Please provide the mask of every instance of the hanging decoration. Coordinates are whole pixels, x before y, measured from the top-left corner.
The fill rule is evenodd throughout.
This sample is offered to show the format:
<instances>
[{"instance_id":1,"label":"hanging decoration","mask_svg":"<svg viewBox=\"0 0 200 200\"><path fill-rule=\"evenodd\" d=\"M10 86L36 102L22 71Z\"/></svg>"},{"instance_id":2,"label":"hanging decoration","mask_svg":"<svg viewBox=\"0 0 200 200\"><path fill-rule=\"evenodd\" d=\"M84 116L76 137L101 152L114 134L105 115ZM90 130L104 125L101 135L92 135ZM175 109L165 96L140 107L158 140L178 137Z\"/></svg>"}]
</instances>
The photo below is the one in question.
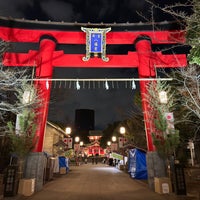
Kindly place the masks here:
<instances>
[{"instance_id":1,"label":"hanging decoration","mask_svg":"<svg viewBox=\"0 0 200 200\"><path fill-rule=\"evenodd\" d=\"M105 86L106 90L109 90L109 86L107 81L106 79Z\"/></svg>"},{"instance_id":2,"label":"hanging decoration","mask_svg":"<svg viewBox=\"0 0 200 200\"><path fill-rule=\"evenodd\" d=\"M136 85L134 79L132 81L132 89L136 89Z\"/></svg>"},{"instance_id":3,"label":"hanging decoration","mask_svg":"<svg viewBox=\"0 0 200 200\"><path fill-rule=\"evenodd\" d=\"M80 90L80 85L78 79L76 82L76 89L79 90Z\"/></svg>"},{"instance_id":4,"label":"hanging decoration","mask_svg":"<svg viewBox=\"0 0 200 200\"><path fill-rule=\"evenodd\" d=\"M110 58L106 57L106 33L110 31L112 29L110 28L89 28L81 27L81 30L85 32L86 32L86 56L82 58L83 61L87 61L89 60L91 56L98 57L100 56L101 57L103 61L108 62Z\"/></svg>"},{"instance_id":5,"label":"hanging decoration","mask_svg":"<svg viewBox=\"0 0 200 200\"><path fill-rule=\"evenodd\" d=\"M49 82L50 81L46 80L46 88L48 91L49 87Z\"/></svg>"},{"instance_id":6,"label":"hanging decoration","mask_svg":"<svg viewBox=\"0 0 200 200\"><path fill-rule=\"evenodd\" d=\"M53 88L60 88L64 87L64 88L80 90L81 89L99 89L103 88L107 90L112 89L120 89L123 87L126 89L130 89L134 90L136 89L136 85L135 81L153 81L157 80L162 81L171 81L174 79L170 78L87 78L80 78L72 79L74 78L68 79L40 79L42 78L38 79L37 78L35 79L28 79L28 81L38 81L36 80L45 81L46 83L46 89L48 90L50 86L49 87L49 82L50 80L53 84ZM125 84L120 84L122 82ZM61 83L64 82L64 84Z\"/></svg>"}]
</instances>

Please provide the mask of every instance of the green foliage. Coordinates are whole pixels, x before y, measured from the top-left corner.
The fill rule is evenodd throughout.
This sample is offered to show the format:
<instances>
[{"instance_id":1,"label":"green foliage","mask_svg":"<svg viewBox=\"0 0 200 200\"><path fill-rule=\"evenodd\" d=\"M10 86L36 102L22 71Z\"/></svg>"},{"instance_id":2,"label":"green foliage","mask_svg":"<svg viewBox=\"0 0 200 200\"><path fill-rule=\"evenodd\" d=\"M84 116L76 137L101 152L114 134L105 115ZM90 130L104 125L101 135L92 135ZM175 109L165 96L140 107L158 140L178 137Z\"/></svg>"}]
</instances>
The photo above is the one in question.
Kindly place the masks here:
<instances>
[{"instance_id":1,"label":"green foliage","mask_svg":"<svg viewBox=\"0 0 200 200\"><path fill-rule=\"evenodd\" d=\"M126 139L128 144L132 144L132 145L142 149L146 149L146 137L144 129L143 118L143 116L141 115L133 115L128 119L124 120L120 126L124 126L126 128L126 132L124 136Z\"/></svg>"},{"instance_id":2,"label":"green foliage","mask_svg":"<svg viewBox=\"0 0 200 200\"><path fill-rule=\"evenodd\" d=\"M172 155L174 153L180 142L179 131L171 127L168 123L172 122L168 122L165 114L171 112L173 108L174 104L173 91L172 93L171 87L166 84L168 83L163 82L163 83L158 81L155 85L155 83L150 83L148 87L148 101L150 105L151 109L151 113L150 113L154 118L154 123L155 127L153 132L152 134L153 142L159 155L163 158L165 159ZM159 97L159 93L162 91L166 91L167 93L168 101L165 103L160 103Z\"/></svg>"},{"instance_id":3,"label":"green foliage","mask_svg":"<svg viewBox=\"0 0 200 200\"><path fill-rule=\"evenodd\" d=\"M167 136L158 135L154 133L152 135L154 144L156 147L158 153L161 157L167 159L169 155L173 155L173 154L175 150L178 146L180 142L179 130L175 130L175 133L171 133L166 135Z\"/></svg>"},{"instance_id":4,"label":"green foliage","mask_svg":"<svg viewBox=\"0 0 200 200\"><path fill-rule=\"evenodd\" d=\"M196 64L200 65L200 46L198 46L194 45L192 49L191 48L190 53L188 57L190 64Z\"/></svg>"},{"instance_id":5,"label":"green foliage","mask_svg":"<svg viewBox=\"0 0 200 200\"><path fill-rule=\"evenodd\" d=\"M157 129L163 132L166 131L167 127L167 122L164 116L161 111L162 110L158 110L158 118L154 120L155 125Z\"/></svg>"},{"instance_id":6,"label":"green foliage","mask_svg":"<svg viewBox=\"0 0 200 200\"><path fill-rule=\"evenodd\" d=\"M168 128L167 123L167 121L163 113L159 111L158 113L157 119L155 119L155 121L156 133L152 133L153 142L159 155L164 158L166 158L174 153L180 142L180 140L179 131L177 130Z\"/></svg>"},{"instance_id":7,"label":"green foliage","mask_svg":"<svg viewBox=\"0 0 200 200\"><path fill-rule=\"evenodd\" d=\"M100 144L102 148L106 148L107 146L107 142L110 141L111 141L112 136L115 135L117 136L118 132L115 131L119 125L120 123L121 122L117 121L112 124L108 124L106 128L103 132L102 138L100 140Z\"/></svg>"},{"instance_id":8,"label":"green foliage","mask_svg":"<svg viewBox=\"0 0 200 200\"><path fill-rule=\"evenodd\" d=\"M121 137L122 137L119 130L121 126L125 127L126 131L124 135L124 136L126 139L128 144L131 144L137 147L144 149L146 149L146 140L143 121L143 116L135 113L131 113L131 116L123 121L119 122L115 122L112 124L108 124L107 128L103 131L103 136L100 141L101 146L102 148L106 148L107 146L107 142L112 140L112 136Z\"/></svg>"},{"instance_id":9,"label":"green foliage","mask_svg":"<svg viewBox=\"0 0 200 200\"><path fill-rule=\"evenodd\" d=\"M36 128L35 117L35 113L27 110L24 110L24 111L20 117L19 118L19 124L20 130L15 131L15 126L12 122L8 122L7 124L8 130L8 137L10 138L11 142L11 144L12 152L16 154L18 157L23 158L30 152L34 149L35 146L37 141L37 137L35 136Z\"/></svg>"},{"instance_id":10,"label":"green foliage","mask_svg":"<svg viewBox=\"0 0 200 200\"><path fill-rule=\"evenodd\" d=\"M134 99L133 100L135 105L141 109L142 109L142 106L141 95L139 91L136 91L134 97Z\"/></svg>"},{"instance_id":11,"label":"green foliage","mask_svg":"<svg viewBox=\"0 0 200 200\"><path fill-rule=\"evenodd\" d=\"M74 153L75 154L73 149L70 149L65 152L65 156L70 159L74 157Z\"/></svg>"},{"instance_id":12,"label":"green foliage","mask_svg":"<svg viewBox=\"0 0 200 200\"><path fill-rule=\"evenodd\" d=\"M192 47L190 51L190 53L188 57L190 63L193 64L195 63L196 64L200 65L200 40L199 42L200 34L200 5L199 0L193 0L192 3L193 8L193 12L192 15L189 16L186 21L187 22L186 33L187 43Z\"/></svg>"}]
</instances>

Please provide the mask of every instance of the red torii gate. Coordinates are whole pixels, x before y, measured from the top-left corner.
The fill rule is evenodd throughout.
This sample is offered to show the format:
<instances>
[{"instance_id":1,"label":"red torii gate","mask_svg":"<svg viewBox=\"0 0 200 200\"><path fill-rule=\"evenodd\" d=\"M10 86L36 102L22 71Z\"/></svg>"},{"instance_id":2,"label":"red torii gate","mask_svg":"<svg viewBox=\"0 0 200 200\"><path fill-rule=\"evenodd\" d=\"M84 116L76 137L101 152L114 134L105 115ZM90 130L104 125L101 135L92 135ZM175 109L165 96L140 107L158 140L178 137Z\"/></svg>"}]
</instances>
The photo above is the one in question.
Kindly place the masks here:
<instances>
[{"instance_id":1,"label":"red torii gate","mask_svg":"<svg viewBox=\"0 0 200 200\"><path fill-rule=\"evenodd\" d=\"M151 78L156 76L155 69L158 68L163 68L185 67L187 64L186 54L179 54L163 55L162 52L153 52L151 48L152 44L174 44L185 43L185 36L184 31L176 30L152 31L112 31L106 34L106 44L135 44L136 52L130 52L126 55L106 55L109 57L109 61L105 62L100 58L95 57L86 62L82 61L83 54L65 54L63 50L56 50L56 44L85 44L86 38L85 33L80 31L68 31L48 29L49 30L41 29L18 28L13 25L9 28L9 19L6 25L0 23L0 38L6 42L35 43L39 43L40 45L39 50L30 50L26 53L5 52L3 59L4 66L19 66L34 67L37 62L36 72L37 84L42 91L42 97L44 100L44 106L39 111L40 115L39 116L40 122L37 134L39 140L35 152L43 152L43 144L45 128L48 114L48 109L50 94L50 90L46 89L46 82L37 79L47 79L51 80L52 77L53 67L66 67L103 68L109 67L118 68L116 67L132 68L137 67L138 69L139 78ZM155 151L151 135L151 120L148 114L149 105L145 100L146 88L146 84L150 81L140 81L140 86L146 135L148 151ZM26 20L27 23L38 24L35 22ZM86 28L89 24L85 24ZM105 23L103 27L107 27ZM51 89L51 81L49 81L50 85Z\"/></svg>"}]
</instances>

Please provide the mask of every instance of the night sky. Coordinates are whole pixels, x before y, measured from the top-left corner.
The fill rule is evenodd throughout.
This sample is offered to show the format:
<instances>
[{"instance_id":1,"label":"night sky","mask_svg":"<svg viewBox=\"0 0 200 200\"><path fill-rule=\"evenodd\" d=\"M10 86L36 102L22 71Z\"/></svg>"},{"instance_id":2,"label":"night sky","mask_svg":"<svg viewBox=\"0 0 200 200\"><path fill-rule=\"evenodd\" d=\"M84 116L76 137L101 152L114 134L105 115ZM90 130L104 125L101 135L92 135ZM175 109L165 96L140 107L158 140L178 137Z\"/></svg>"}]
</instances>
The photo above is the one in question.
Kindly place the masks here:
<instances>
[{"instance_id":1,"label":"night sky","mask_svg":"<svg viewBox=\"0 0 200 200\"><path fill-rule=\"evenodd\" d=\"M0 9L1 7L0 16L9 16L19 18L45 20L59 21L74 22L74 21L87 23L88 22L94 23L99 22L110 23L115 22L119 23L124 22L134 22L145 21L143 17L148 18L151 16L149 11L151 10L151 6L144 0L135 1L133 0L14 0L0 1ZM154 9L156 21L161 21L166 18L159 15L157 18L159 10ZM139 16L136 12L143 13L144 17ZM162 0L158 1L155 2L161 5Z\"/></svg>"},{"instance_id":2,"label":"night sky","mask_svg":"<svg viewBox=\"0 0 200 200\"><path fill-rule=\"evenodd\" d=\"M168 15L164 14L159 10L151 7L145 0L8 0L0 2L0 16L4 16L16 18L23 18L33 20L37 19L43 21L53 21L76 22L74 21L85 23L89 22L94 23L112 23L141 22L139 21L145 22L151 19L151 14L150 10L153 10L154 21L175 20ZM105 90L104 86L94 85L93 83L81 90L76 90L74 85L70 85L70 83L64 83L60 84L53 84L48 120L52 122L59 122L68 125L72 125L75 117L75 109L93 109L95 112L95 129L104 129L106 125L115 121L126 119L134 108L133 107L133 98L136 91L131 89L130 83L124 83L120 85L110 83L110 90ZM124 69L123 67L119 69L84 69L78 68L74 69L70 68L61 69L57 68L54 69L54 78L133 78L133 77L137 78L137 69ZM161 0L157 1L153 1L160 6L163 2L174 3L174 0L165 1ZM137 12L142 13L142 16L138 15ZM181 0L182 4L187 1Z\"/></svg>"}]
</instances>

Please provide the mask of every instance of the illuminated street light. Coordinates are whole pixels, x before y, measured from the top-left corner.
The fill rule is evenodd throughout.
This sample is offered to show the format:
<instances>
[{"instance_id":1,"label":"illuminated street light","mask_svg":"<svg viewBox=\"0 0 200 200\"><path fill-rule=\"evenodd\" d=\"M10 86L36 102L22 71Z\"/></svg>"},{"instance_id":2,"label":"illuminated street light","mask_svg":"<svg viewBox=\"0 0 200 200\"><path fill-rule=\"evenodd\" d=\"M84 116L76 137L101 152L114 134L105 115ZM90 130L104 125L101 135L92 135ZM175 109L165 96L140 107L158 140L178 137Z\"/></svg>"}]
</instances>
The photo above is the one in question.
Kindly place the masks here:
<instances>
[{"instance_id":1,"label":"illuminated street light","mask_svg":"<svg viewBox=\"0 0 200 200\"><path fill-rule=\"evenodd\" d=\"M75 142L77 143L81 140L80 139L77 135L75 138Z\"/></svg>"},{"instance_id":2,"label":"illuminated street light","mask_svg":"<svg viewBox=\"0 0 200 200\"><path fill-rule=\"evenodd\" d=\"M110 140L109 142L108 140L107 145L110 146L111 144Z\"/></svg>"},{"instance_id":3,"label":"illuminated street light","mask_svg":"<svg viewBox=\"0 0 200 200\"><path fill-rule=\"evenodd\" d=\"M80 141L80 146L83 146L83 141Z\"/></svg>"},{"instance_id":4,"label":"illuminated street light","mask_svg":"<svg viewBox=\"0 0 200 200\"><path fill-rule=\"evenodd\" d=\"M112 142L116 142L117 139L116 136L112 136Z\"/></svg>"},{"instance_id":5,"label":"illuminated street light","mask_svg":"<svg viewBox=\"0 0 200 200\"><path fill-rule=\"evenodd\" d=\"M124 148L125 136L126 131L125 127L121 126L119 131L120 133L120 135L121 133L123 137L122 140L123 146ZM123 152L123 165L125 165L125 157ZM124 169L125 171L125 166Z\"/></svg>"},{"instance_id":6,"label":"illuminated street light","mask_svg":"<svg viewBox=\"0 0 200 200\"><path fill-rule=\"evenodd\" d=\"M71 130L72 132L71 127L66 127L65 131L67 135L71 134Z\"/></svg>"},{"instance_id":7,"label":"illuminated street light","mask_svg":"<svg viewBox=\"0 0 200 200\"><path fill-rule=\"evenodd\" d=\"M113 151L117 151L118 150L118 146L116 142L117 141L117 137L116 136L112 136L112 145L111 143L112 147L111 146L112 150Z\"/></svg>"},{"instance_id":8,"label":"illuminated street light","mask_svg":"<svg viewBox=\"0 0 200 200\"><path fill-rule=\"evenodd\" d=\"M123 138L122 139L123 147L124 145L125 139L125 135L126 131L125 127L121 126L119 130L119 131Z\"/></svg>"},{"instance_id":9,"label":"illuminated street light","mask_svg":"<svg viewBox=\"0 0 200 200\"><path fill-rule=\"evenodd\" d=\"M119 129L120 133L120 134L124 135L126 131L125 127L121 126L123 127L120 127L120 131Z\"/></svg>"}]
</instances>

